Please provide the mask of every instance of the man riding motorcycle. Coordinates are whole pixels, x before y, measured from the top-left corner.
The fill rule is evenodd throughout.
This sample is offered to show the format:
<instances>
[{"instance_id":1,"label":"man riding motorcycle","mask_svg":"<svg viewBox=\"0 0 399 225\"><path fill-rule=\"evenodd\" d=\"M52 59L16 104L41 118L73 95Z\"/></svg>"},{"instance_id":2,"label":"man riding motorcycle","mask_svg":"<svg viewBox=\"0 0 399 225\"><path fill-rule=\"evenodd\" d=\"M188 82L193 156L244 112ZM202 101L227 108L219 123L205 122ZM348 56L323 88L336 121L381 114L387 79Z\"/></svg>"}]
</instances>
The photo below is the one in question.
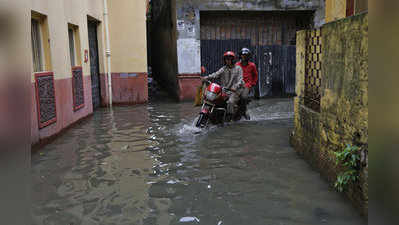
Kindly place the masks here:
<instances>
[{"instance_id":1,"label":"man riding motorcycle","mask_svg":"<svg viewBox=\"0 0 399 225\"><path fill-rule=\"evenodd\" d=\"M234 116L238 109L238 104L242 90L244 85L242 68L234 63L236 57L233 51L227 51L223 56L224 66L216 72L209 75L210 76L202 77L201 78L202 81L207 81L210 79L220 79L221 85L231 91L227 92L228 97L227 104L227 113Z\"/></svg>"}]
</instances>

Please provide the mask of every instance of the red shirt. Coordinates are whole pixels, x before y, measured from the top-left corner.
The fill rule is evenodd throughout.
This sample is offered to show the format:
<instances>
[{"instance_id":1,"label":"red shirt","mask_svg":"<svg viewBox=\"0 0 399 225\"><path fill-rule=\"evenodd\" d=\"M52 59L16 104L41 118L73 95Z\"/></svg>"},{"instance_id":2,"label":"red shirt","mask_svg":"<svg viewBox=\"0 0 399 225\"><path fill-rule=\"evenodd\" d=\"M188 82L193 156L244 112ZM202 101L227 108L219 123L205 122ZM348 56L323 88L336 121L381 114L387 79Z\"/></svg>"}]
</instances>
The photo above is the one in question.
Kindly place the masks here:
<instances>
[{"instance_id":1,"label":"red shirt","mask_svg":"<svg viewBox=\"0 0 399 225\"><path fill-rule=\"evenodd\" d=\"M245 82L245 86L249 88L256 85L258 78L258 73L256 67L256 65L252 62L247 62L249 63L245 66L240 63L242 62L237 62L236 65L238 65L242 68L243 72L243 79Z\"/></svg>"}]
</instances>

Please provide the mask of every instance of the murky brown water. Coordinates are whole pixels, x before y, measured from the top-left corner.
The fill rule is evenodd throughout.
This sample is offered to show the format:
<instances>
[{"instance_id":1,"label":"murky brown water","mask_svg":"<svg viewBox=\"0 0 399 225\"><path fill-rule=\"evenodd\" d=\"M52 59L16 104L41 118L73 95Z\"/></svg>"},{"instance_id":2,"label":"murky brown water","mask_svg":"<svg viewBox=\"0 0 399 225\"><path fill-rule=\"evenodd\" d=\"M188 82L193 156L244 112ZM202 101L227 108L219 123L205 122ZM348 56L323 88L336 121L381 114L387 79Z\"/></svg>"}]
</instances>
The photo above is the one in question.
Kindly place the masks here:
<instances>
[{"instance_id":1,"label":"murky brown water","mask_svg":"<svg viewBox=\"0 0 399 225\"><path fill-rule=\"evenodd\" d=\"M294 151L288 144L288 134L293 125L292 120L292 100L273 99L253 102L251 112L254 121L230 124L224 127L214 127L205 132L197 133L191 124L199 109L193 108L191 103L153 103L145 106L125 107L115 107L112 113L108 110L102 109L96 112L93 117L68 131L62 136L32 156L32 211L33 225L60 225L142 225L194 224L217 225L316 225L320 224L341 225L356 225L365 224L348 202L332 190L328 186Z\"/></svg>"}]
</instances>

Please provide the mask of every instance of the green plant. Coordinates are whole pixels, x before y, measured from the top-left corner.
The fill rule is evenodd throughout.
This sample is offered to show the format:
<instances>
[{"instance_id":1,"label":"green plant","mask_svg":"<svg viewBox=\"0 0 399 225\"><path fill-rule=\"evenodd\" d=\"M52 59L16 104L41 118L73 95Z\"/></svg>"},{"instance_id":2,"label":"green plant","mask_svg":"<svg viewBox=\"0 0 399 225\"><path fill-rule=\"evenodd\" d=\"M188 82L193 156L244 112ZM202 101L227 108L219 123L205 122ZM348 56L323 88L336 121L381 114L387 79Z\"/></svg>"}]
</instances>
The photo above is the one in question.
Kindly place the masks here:
<instances>
[{"instance_id":1,"label":"green plant","mask_svg":"<svg viewBox=\"0 0 399 225\"><path fill-rule=\"evenodd\" d=\"M346 148L341 152L336 152L334 153L336 158L336 165L341 164L345 169L343 172L338 175L334 187L340 192L344 191L348 184L355 182L359 179L360 162L359 147L355 146L352 146L348 144Z\"/></svg>"}]
</instances>

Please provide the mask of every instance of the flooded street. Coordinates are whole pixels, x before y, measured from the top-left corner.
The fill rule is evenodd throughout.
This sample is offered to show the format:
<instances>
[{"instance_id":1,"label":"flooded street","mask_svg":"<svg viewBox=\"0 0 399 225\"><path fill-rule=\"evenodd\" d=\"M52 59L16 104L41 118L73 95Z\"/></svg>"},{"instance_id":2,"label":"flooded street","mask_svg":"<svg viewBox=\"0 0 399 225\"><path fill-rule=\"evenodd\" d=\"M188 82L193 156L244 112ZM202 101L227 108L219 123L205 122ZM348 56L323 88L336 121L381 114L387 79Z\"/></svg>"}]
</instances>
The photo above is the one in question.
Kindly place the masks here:
<instances>
[{"instance_id":1,"label":"flooded street","mask_svg":"<svg viewBox=\"0 0 399 225\"><path fill-rule=\"evenodd\" d=\"M291 99L271 99L251 102L251 116L253 120L228 124L223 127L214 127L200 132L191 125L199 110L190 103L159 102L141 106L115 107L112 112L106 109L99 109L92 117L77 125L55 140L32 155L32 219L34 225L150 225L189 224L221 225L361 225L366 223L343 197L330 188L326 182L301 159L289 145L289 133L293 126L293 104Z\"/></svg>"}]
</instances>

